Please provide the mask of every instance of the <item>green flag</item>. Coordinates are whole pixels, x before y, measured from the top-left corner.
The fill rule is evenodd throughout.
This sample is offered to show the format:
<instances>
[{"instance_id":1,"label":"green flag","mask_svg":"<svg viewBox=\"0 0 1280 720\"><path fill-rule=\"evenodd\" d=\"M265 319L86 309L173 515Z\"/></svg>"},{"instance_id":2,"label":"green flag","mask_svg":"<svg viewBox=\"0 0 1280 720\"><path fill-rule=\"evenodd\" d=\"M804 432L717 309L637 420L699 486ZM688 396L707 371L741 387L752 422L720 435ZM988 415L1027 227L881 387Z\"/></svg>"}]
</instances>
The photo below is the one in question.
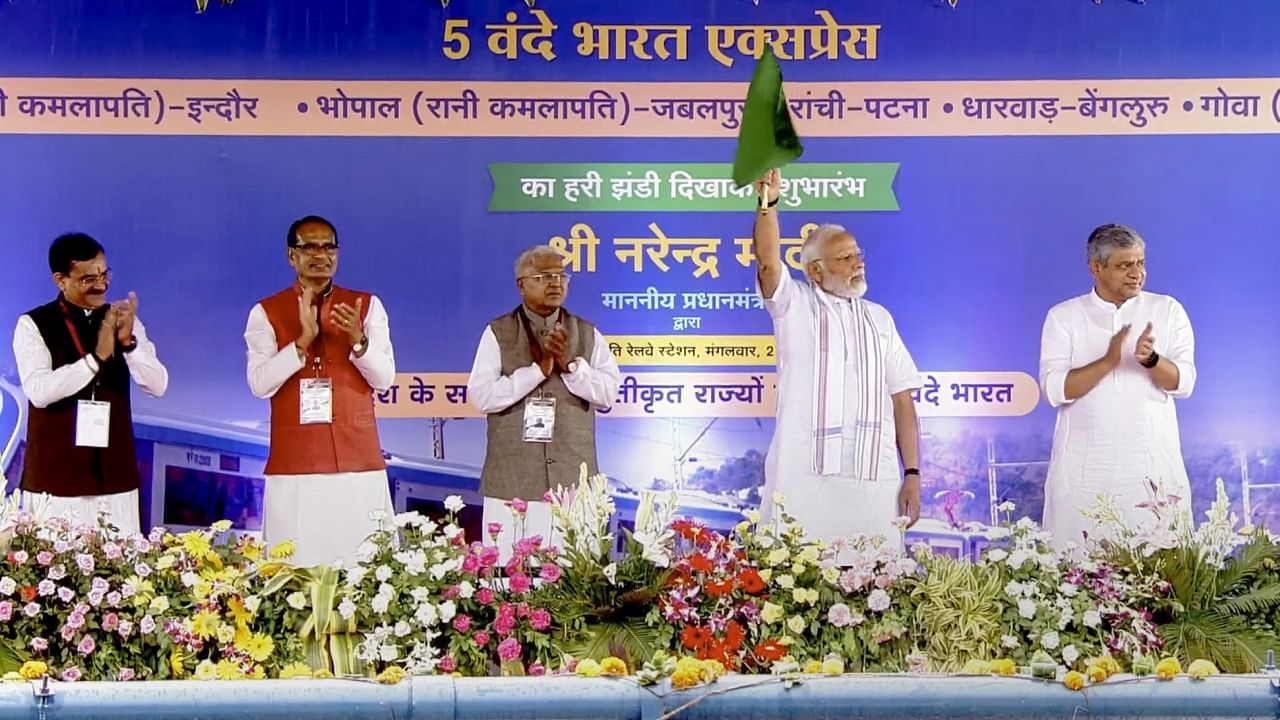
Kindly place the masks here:
<instances>
[{"instance_id":1,"label":"green flag","mask_svg":"<svg viewBox=\"0 0 1280 720\"><path fill-rule=\"evenodd\" d=\"M754 182L770 169L779 168L802 155L803 147L794 129L782 85L781 71L770 47L766 45L764 52L757 64L746 97L733 168L733 179L737 186L742 187Z\"/></svg>"}]
</instances>

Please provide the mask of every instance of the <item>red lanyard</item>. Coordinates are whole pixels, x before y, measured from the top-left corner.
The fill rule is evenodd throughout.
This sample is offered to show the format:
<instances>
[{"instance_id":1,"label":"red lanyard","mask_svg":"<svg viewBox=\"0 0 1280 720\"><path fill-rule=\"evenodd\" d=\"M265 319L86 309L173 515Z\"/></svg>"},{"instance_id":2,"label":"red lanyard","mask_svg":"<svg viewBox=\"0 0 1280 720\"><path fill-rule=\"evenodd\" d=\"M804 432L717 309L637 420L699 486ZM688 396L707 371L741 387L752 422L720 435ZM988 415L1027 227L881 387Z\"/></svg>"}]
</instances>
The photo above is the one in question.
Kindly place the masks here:
<instances>
[{"instance_id":1,"label":"red lanyard","mask_svg":"<svg viewBox=\"0 0 1280 720\"><path fill-rule=\"evenodd\" d=\"M60 301L60 305L64 318L65 323L80 357L84 357L87 353L78 334L77 330L71 318L70 312L65 301Z\"/></svg>"}]
</instances>

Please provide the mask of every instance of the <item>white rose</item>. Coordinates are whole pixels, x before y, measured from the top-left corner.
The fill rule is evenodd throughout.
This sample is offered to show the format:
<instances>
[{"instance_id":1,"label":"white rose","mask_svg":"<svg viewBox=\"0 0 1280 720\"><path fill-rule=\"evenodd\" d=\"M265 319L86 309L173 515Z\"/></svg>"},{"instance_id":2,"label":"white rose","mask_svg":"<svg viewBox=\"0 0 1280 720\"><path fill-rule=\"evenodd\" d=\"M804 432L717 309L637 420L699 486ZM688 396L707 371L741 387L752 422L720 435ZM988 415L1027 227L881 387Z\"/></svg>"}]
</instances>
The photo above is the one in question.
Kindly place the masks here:
<instances>
[{"instance_id":1,"label":"white rose","mask_svg":"<svg viewBox=\"0 0 1280 720\"><path fill-rule=\"evenodd\" d=\"M458 586L459 597L463 599L469 599L474 596L475 589L469 581L463 581Z\"/></svg>"},{"instance_id":2,"label":"white rose","mask_svg":"<svg viewBox=\"0 0 1280 720\"><path fill-rule=\"evenodd\" d=\"M1057 648L1060 643L1060 637L1057 631L1051 631L1041 635L1040 645L1047 650L1052 650Z\"/></svg>"},{"instance_id":3,"label":"white rose","mask_svg":"<svg viewBox=\"0 0 1280 720\"><path fill-rule=\"evenodd\" d=\"M392 577L393 573L390 567L386 565L379 565L375 571L375 578L380 582L385 582Z\"/></svg>"},{"instance_id":4,"label":"white rose","mask_svg":"<svg viewBox=\"0 0 1280 720\"><path fill-rule=\"evenodd\" d=\"M456 614L456 605L452 600L448 600L438 605L439 616L442 622L450 622Z\"/></svg>"},{"instance_id":5,"label":"white rose","mask_svg":"<svg viewBox=\"0 0 1280 720\"><path fill-rule=\"evenodd\" d=\"M379 614L385 614L389 606L391 599L389 596L380 594L371 599L370 604L373 611Z\"/></svg>"},{"instance_id":6,"label":"white rose","mask_svg":"<svg viewBox=\"0 0 1280 720\"><path fill-rule=\"evenodd\" d=\"M303 609L305 607L307 599L303 592L297 591L287 596L286 601L288 605L294 609L299 610Z\"/></svg>"},{"instance_id":7,"label":"white rose","mask_svg":"<svg viewBox=\"0 0 1280 720\"><path fill-rule=\"evenodd\" d=\"M412 630L408 622L401 620L396 623L393 632L396 637L403 637L410 634Z\"/></svg>"},{"instance_id":8,"label":"white rose","mask_svg":"<svg viewBox=\"0 0 1280 720\"><path fill-rule=\"evenodd\" d=\"M1086 627L1095 628L1101 624L1102 620L1099 612L1095 610L1087 610L1083 616L1083 621Z\"/></svg>"},{"instance_id":9,"label":"white rose","mask_svg":"<svg viewBox=\"0 0 1280 720\"><path fill-rule=\"evenodd\" d=\"M1067 666L1072 666L1079 659L1080 653L1076 647L1071 643L1062 649L1062 656L1064 661Z\"/></svg>"},{"instance_id":10,"label":"white rose","mask_svg":"<svg viewBox=\"0 0 1280 720\"><path fill-rule=\"evenodd\" d=\"M370 562L377 553L378 549L377 545L371 542L365 541L356 549L356 559L361 562Z\"/></svg>"},{"instance_id":11,"label":"white rose","mask_svg":"<svg viewBox=\"0 0 1280 720\"><path fill-rule=\"evenodd\" d=\"M451 541L455 539L458 535L462 534L463 529L452 523L444 527L443 531L444 535Z\"/></svg>"},{"instance_id":12,"label":"white rose","mask_svg":"<svg viewBox=\"0 0 1280 720\"><path fill-rule=\"evenodd\" d=\"M1007 563L1010 568L1017 570L1029 559L1029 554L1024 550L1019 549L1014 551L1008 558Z\"/></svg>"},{"instance_id":13,"label":"white rose","mask_svg":"<svg viewBox=\"0 0 1280 720\"><path fill-rule=\"evenodd\" d=\"M1005 593L1012 598L1020 598L1022 595L1023 588L1022 584L1015 580L1011 580L1005 587Z\"/></svg>"},{"instance_id":14,"label":"white rose","mask_svg":"<svg viewBox=\"0 0 1280 720\"><path fill-rule=\"evenodd\" d=\"M396 660L399 656L399 651L397 646L393 644L383 644L379 651L379 658L384 662L390 662Z\"/></svg>"},{"instance_id":15,"label":"white rose","mask_svg":"<svg viewBox=\"0 0 1280 720\"><path fill-rule=\"evenodd\" d=\"M261 603L261 599L258 595L253 595L245 598L244 603L245 609L252 614L256 614Z\"/></svg>"},{"instance_id":16,"label":"white rose","mask_svg":"<svg viewBox=\"0 0 1280 720\"><path fill-rule=\"evenodd\" d=\"M1035 602L1029 599L1023 598L1018 601L1018 610L1020 615L1024 618L1029 619L1033 619L1035 616L1037 608Z\"/></svg>"},{"instance_id":17,"label":"white rose","mask_svg":"<svg viewBox=\"0 0 1280 720\"><path fill-rule=\"evenodd\" d=\"M363 566L357 566L347 571L347 583L352 586L359 585L367 573L367 568Z\"/></svg>"},{"instance_id":18,"label":"white rose","mask_svg":"<svg viewBox=\"0 0 1280 720\"><path fill-rule=\"evenodd\" d=\"M426 627L433 627L439 620L438 612L435 606L428 602L424 602L417 607L414 615L415 619L422 625Z\"/></svg>"},{"instance_id":19,"label":"white rose","mask_svg":"<svg viewBox=\"0 0 1280 720\"><path fill-rule=\"evenodd\" d=\"M0 581L0 594L7 596L12 595L16 589L16 582L11 577L5 576Z\"/></svg>"},{"instance_id":20,"label":"white rose","mask_svg":"<svg viewBox=\"0 0 1280 720\"><path fill-rule=\"evenodd\" d=\"M1076 585L1068 582L1063 582L1059 588L1059 592L1066 597L1073 597L1078 594L1080 588Z\"/></svg>"},{"instance_id":21,"label":"white rose","mask_svg":"<svg viewBox=\"0 0 1280 720\"><path fill-rule=\"evenodd\" d=\"M344 597L337 609L341 617L345 620L350 620L354 615L356 610L356 606L349 596L344 596Z\"/></svg>"},{"instance_id":22,"label":"white rose","mask_svg":"<svg viewBox=\"0 0 1280 720\"><path fill-rule=\"evenodd\" d=\"M992 549L987 553L986 557L989 561L997 563L1004 560L1009 556L1008 552L1000 548Z\"/></svg>"},{"instance_id":23,"label":"white rose","mask_svg":"<svg viewBox=\"0 0 1280 720\"><path fill-rule=\"evenodd\" d=\"M460 512L466 505L460 495L449 495L444 502L445 509L452 513Z\"/></svg>"},{"instance_id":24,"label":"white rose","mask_svg":"<svg viewBox=\"0 0 1280 720\"><path fill-rule=\"evenodd\" d=\"M1010 649L1017 649L1020 645L1020 641L1016 636L1008 635L1002 635L1001 642L1004 647Z\"/></svg>"}]
</instances>

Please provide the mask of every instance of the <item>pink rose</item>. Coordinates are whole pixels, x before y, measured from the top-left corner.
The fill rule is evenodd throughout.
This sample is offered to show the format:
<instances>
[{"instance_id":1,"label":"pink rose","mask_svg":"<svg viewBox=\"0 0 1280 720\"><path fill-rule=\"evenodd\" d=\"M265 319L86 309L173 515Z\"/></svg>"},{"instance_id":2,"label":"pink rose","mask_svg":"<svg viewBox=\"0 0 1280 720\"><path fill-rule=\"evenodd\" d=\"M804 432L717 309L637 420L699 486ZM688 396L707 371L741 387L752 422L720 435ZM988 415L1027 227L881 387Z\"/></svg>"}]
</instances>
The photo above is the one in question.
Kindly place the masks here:
<instances>
[{"instance_id":1,"label":"pink rose","mask_svg":"<svg viewBox=\"0 0 1280 720\"><path fill-rule=\"evenodd\" d=\"M539 576L542 580L548 583L555 583L561 578L561 569L556 563L547 563L541 566Z\"/></svg>"},{"instance_id":2,"label":"pink rose","mask_svg":"<svg viewBox=\"0 0 1280 720\"><path fill-rule=\"evenodd\" d=\"M107 614L104 618L102 624L102 629L109 632L115 630L119 625L119 616L113 612Z\"/></svg>"},{"instance_id":3,"label":"pink rose","mask_svg":"<svg viewBox=\"0 0 1280 720\"><path fill-rule=\"evenodd\" d=\"M532 663L527 669L528 676L542 676L546 675L546 668L539 663Z\"/></svg>"},{"instance_id":4,"label":"pink rose","mask_svg":"<svg viewBox=\"0 0 1280 720\"><path fill-rule=\"evenodd\" d=\"M150 634L155 630L156 626L155 621L151 615L146 615L141 621L139 627L140 632L144 634Z\"/></svg>"},{"instance_id":5,"label":"pink rose","mask_svg":"<svg viewBox=\"0 0 1280 720\"><path fill-rule=\"evenodd\" d=\"M13 603L7 600L0 602L0 622L7 622L11 619L13 612Z\"/></svg>"},{"instance_id":6,"label":"pink rose","mask_svg":"<svg viewBox=\"0 0 1280 720\"><path fill-rule=\"evenodd\" d=\"M513 575L509 578L510 588L514 593L523 594L529 592L531 588L531 581L529 577L521 572Z\"/></svg>"},{"instance_id":7,"label":"pink rose","mask_svg":"<svg viewBox=\"0 0 1280 720\"><path fill-rule=\"evenodd\" d=\"M492 567L497 564L500 556L499 548L492 546L487 546L482 549L479 560L481 565L485 567Z\"/></svg>"},{"instance_id":8,"label":"pink rose","mask_svg":"<svg viewBox=\"0 0 1280 720\"><path fill-rule=\"evenodd\" d=\"M477 573L480 568L480 561L478 556L470 554L464 557L461 568L464 573L471 574Z\"/></svg>"},{"instance_id":9,"label":"pink rose","mask_svg":"<svg viewBox=\"0 0 1280 720\"><path fill-rule=\"evenodd\" d=\"M126 667L121 669L118 674L118 681L129 681L134 680L136 676L135 671L131 668Z\"/></svg>"},{"instance_id":10,"label":"pink rose","mask_svg":"<svg viewBox=\"0 0 1280 720\"><path fill-rule=\"evenodd\" d=\"M499 656L502 661L507 662L518 659L521 655L521 647L518 641L514 638L508 638L499 644L498 649Z\"/></svg>"},{"instance_id":11,"label":"pink rose","mask_svg":"<svg viewBox=\"0 0 1280 720\"><path fill-rule=\"evenodd\" d=\"M19 565L24 564L29 560L29 554L25 551L20 550L15 552L11 553L10 558L12 562Z\"/></svg>"},{"instance_id":12,"label":"pink rose","mask_svg":"<svg viewBox=\"0 0 1280 720\"><path fill-rule=\"evenodd\" d=\"M75 597L74 593L70 588L64 587L59 587L57 590L57 594L60 600L65 603L70 603Z\"/></svg>"},{"instance_id":13,"label":"pink rose","mask_svg":"<svg viewBox=\"0 0 1280 720\"><path fill-rule=\"evenodd\" d=\"M456 669L456 662L452 656L446 656L440 660L437 666L440 671L448 673L454 672Z\"/></svg>"},{"instance_id":14,"label":"pink rose","mask_svg":"<svg viewBox=\"0 0 1280 720\"><path fill-rule=\"evenodd\" d=\"M506 502L505 505L515 513L521 515L527 513L528 507L527 502L517 497Z\"/></svg>"},{"instance_id":15,"label":"pink rose","mask_svg":"<svg viewBox=\"0 0 1280 720\"><path fill-rule=\"evenodd\" d=\"M121 558L123 554L120 546L115 543L108 543L103 545L103 553L105 558L111 560L116 560Z\"/></svg>"},{"instance_id":16,"label":"pink rose","mask_svg":"<svg viewBox=\"0 0 1280 720\"><path fill-rule=\"evenodd\" d=\"M95 566L94 556L88 554L77 554L75 558L77 566L84 575L89 575L93 573Z\"/></svg>"},{"instance_id":17,"label":"pink rose","mask_svg":"<svg viewBox=\"0 0 1280 720\"><path fill-rule=\"evenodd\" d=\"M494 594L492 590L488 588L482 588L476 591L475 596L476 601L485 605L491 604L494 600Z\"/></svg>"},{"instance_id":18,"label":"pink rose","mask_svg":"<svg viewBox=\"0 0 1280 720\"><path fill-rule=\"evenodd\" d=\"M48 649L49 645L47 640L41 637L36 637L32 639L30 644L34 652L43 652Z\"/></svg>"},{"instance_id":19,"label":"pink rose","mask_svg":"<svg viewBox=\"0 0 1280 720\"><path fill-rule=\"evenodd\" d=\"M125 619L120 621L118 631L121 638L127 638L131 635L133 628L132 621Z\"/></svg>"},{"instance_id":20,"label":"pink rose","mask_svg":"<svg viewBox=\"0 0 1280 720\"><path fill-rule=\"evenodd\" d=\"M92 653L96 647L96 643L92 636L85 635L77 647L77 650L81 655L86 656Z\"/></svg>"},{"instance_id":21,"label":"pink rose","mask_svg":"<svg viewBox=\"0 0 1280 720\"><path fill-rule=\"evenodd\" d=\"M514 554L526 557L535 554L540 548L542 542L542 538L539 534L523 538L516 542L514 548Z\"/></svg>"},{"instance_id":22,"label":"pink rose","mask_svg":"<svg viewBox=\"0 0 1280 720\"><path fill-rule=\"evenodd\" d=\"M490 634L486 631L480 631L475 634L473 638L474 641L477 646L483 647L487 645L490 639Z\"/></svg>"},{"instance_id":23,"label":"pink rose","mask_svg":"<svg viewBox=\"0 0 1280 720\"><path fill-rule=\"evenodd\" d=\"M23 609L23 613L28 617L34 617L40 613L41 609L40 605L34 602L28 602Z\"/></svg>"},{"instance_id":24,"label":"pink rose","mask_svg":"<svg viewBox=\"0 0 1280 720\"><path fill-rule=\"evenodd\" d=\"M530 625L534 630L543 631L549 627L552 619L550 613L544 609L540 608L531 611L529 618Z\"/></svg>"},{"instance_id":25,"label":"pink rose","mask_svg":"<svg viewBox=\"0 0 1280 720\"><path fill-rule=\"evenodd\" d=\"M466 615L457 615L453 621L453 627L457 632L464 633L471 627L471 618Z\"/></svg>"},{"instance_id":26,"label":"pink rose","mask_svg":"<svg viewBox=\"0 0 1280 720\"><path fill-rule=\"evenodd\" d=\"M81 671L75 667L66 668L61 675L62 681L71 682L79 681L82 677Z\"/></svg>"},{"instance_id":27,"label":"pink rose","mask_svg":"<svg viewBox=\"0 0 1280 720\"><path fill-rule=\"evenodd\" d=\"M501 616L495 620L493 626L494 630L500 635L505 637L509 635L513 632L516 622L514 616Z\"/></svg>"},{"instance_id":28,"label":"pink rose","mask_svg":"<svg viewBox=\"0 0 1280 720\"><path fill-rule=\"evenodd\" d=\"M500 523L492 522L487 524L487 532L495 542L501 534L504 526Z\"/></svg>"},{"instance_id":29,"label":"pink rose","mask_svg":"<svg viewBox=\"0 0 1280 720\"><path fill-rule=\"evenodd\" d=\"M47 550L38 552L36 558L38 563L43 566L49 566L52 562L54 555L53 553Z\"/></svg>"}]
</instances>

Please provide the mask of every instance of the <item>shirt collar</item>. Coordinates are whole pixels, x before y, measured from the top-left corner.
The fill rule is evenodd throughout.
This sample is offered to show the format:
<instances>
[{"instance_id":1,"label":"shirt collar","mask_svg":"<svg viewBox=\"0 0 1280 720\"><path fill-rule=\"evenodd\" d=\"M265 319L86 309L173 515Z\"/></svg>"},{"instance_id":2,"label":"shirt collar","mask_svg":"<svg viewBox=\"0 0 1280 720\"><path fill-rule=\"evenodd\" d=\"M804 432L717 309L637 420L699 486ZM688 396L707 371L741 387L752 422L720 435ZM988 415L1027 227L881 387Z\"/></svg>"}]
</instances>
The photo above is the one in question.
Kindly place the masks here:
<instances>
[{"instance_id":1,"label":"shirt collar","mask_svg":"<svg viewBox=\"0 0 1280 720\"><path fill-rule=\"evenodd\" d=\"M534 312L526 305L522 304L521 307L525 315L529 320L534 330L542 335L549 334L560 318L560 308L556 308L549 316L542 316Z\"/></svg>"},{"instance_id":2,"label":"shirt collar","mask_svg":"<svg viewBox=\"0 0 1280 720\"><path fill-rule=\"evenodd\" d=\"M1112 303L1101 298L1095 286L1088 294L1090 305L1096 309L1101 309L1113 312L1116 312L1124 309L1131 304L1137 304L1145 294L1141 290L1138 295L1125 301L1118 307Z\"/></svg>"}]
</instances>

